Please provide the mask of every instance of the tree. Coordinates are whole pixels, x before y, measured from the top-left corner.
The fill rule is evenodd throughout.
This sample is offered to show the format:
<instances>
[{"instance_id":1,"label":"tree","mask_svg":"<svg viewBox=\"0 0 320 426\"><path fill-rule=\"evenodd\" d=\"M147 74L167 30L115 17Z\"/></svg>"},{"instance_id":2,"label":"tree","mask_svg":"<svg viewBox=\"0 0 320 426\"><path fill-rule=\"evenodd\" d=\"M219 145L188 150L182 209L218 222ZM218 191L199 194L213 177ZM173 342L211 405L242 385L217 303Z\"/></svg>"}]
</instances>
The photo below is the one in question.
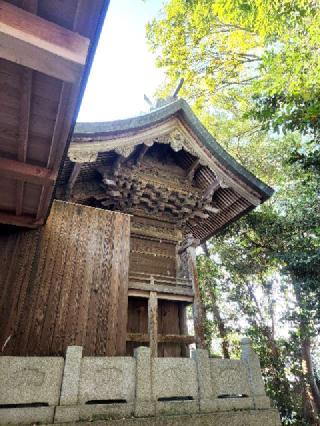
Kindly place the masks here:
<instances>
[{"instance_id":1,"label":"tree","mask_svg":"<svg viewBox=\"0 0 320 426\"><path fill-rule=\"evenodd\" d=\"M320 22L320 9L315 0L286 0L270 2L257 0L170 0L164 7L161 17L152 21L146 29L151 48L157 55L157 64L166 69L168 80L160 92L166 94L182 75L185 79L185 84L181 94L192 102L195 110L204 120L209 111L212 120L212 108L216 109L215 114L219 120L220 115L235 109L241 110L243 123L243 113L249 108L252 117L262 122L262 129L269 129L285 131L297 130L305 136L300 141L300 146L292 150L292 159L319 169L320 148L319 137L319 90L320 62L319 57L320 39L318 30ZM256 130L260 125L249 120L244 125L246 134ZM248 98L256 100L256 105L250 108ZM235 138L239 133L233 126ZM216 127L216 120L212 127Z\"/></svg>"},{"instance_id":2,"label":"tree","mask_svg":"<svg viewBox=\"0 0 320 426\"><path fill-rule=\"evenodd\" d=\"M320 320L319 301L319 200L319 35L320 11L315 0L286 0L271 2L256 0L170 0L164 7L162 15L148 26L147 33L151 47L158 57L158 64L167 70L167 80L158 93L165 96L182 75L186 82L180 94L189 100L204 123L224 146L241 162L261 178L276 186L277 194L269 203L237 223L232 228L210 242L210 259L202 256L198 261L204 302L211 317L207 331L229 343L233 331L245 331L253 336L262 360L269 393L278 403L284 422L316 424L319 411L319 393L312 354L312 346L318 332ZM274 314L276 304L272 296L276 281L280 281L280 298L289 300L280 319ZM235 319L239 313L246 318L246 325L240 326ZM279 327L285 327L291 340L279 335ZM212 258L221 262L211 267ZM266 302L263 306L258 302L262 299ZM233 349L227 346L229 355Z\"/></svg>"}]
</instances>

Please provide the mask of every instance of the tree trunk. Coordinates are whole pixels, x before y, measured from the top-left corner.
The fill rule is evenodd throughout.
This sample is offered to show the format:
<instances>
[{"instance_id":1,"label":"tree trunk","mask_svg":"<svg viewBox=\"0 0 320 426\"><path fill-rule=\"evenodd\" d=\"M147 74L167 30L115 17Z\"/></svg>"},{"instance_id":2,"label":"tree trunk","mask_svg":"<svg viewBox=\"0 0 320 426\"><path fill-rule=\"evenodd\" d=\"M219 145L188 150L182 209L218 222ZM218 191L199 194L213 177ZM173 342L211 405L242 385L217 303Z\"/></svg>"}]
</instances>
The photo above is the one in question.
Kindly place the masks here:
<instances>
[{"instance_id":1,"label":"tree trunk","mask_svg":"<svg viewBox=\"0 0 320 426\"><path fill-rule=\"evenodd\" d=\"M315 425L319 424L317 421L319 412L319 408L320 396L318 387L315 380L312 361L310 348L311 344L309 336L305 338L301 337L301 356L303 388L303 396L304 414L305 420Z\"/></svg>"},{"instance_id":2,"label":"tree trunk","mask_svg":"<svg viewBox=\"0 0 320 426\"><path fill-rule=\"evenodd\" d=\"M301 347L301 362L303 389L303 407L305 420L314 425L319 425L319 420L318 416L320 412L320 394L318 386L316 382L311 354L311 342L309 329L310 325L304 313L305 305L298 280L298 279L293 278L293 286L298 306L301 313L299 320L300 341Z\"/></svg>"},{"instance_id":3,"label":"tree trunk","mask_svg":"<svg viewBox=\"0 0 320 426\"><path fill-rule=\"evenodd\" d=\"M196 255L194 247L191 246L187 248L188 254L189 269L191 273L193 280L194 298L193 305L193 309L194 329L195 333L196 347L200 349L208 349L207 344L205 337L205 325L206 313L204 304L201 297L200 289L198 279L198 275L196 265Z\"/></svg>"},{"instance_id":4,"label":"tree trunk","mask_svg":"<svg viewBox=\"0 0 320 426\"><path fill-rule=\"evenodd\" d=\"M229 349L229 344L225 324L221 317L220 310L217 301L216 296L214 293L214 289L210 289L210 295L212 307L212 313L217 323L217 326L219 331L219 335L222 340L222 349L224 357L225 358L229 359L230 358Z\"/></svg>"},{"instance_id":5,"label":"tree trunk","mask_svg":"<svg viewBox=\"0 0 320 426\"><path fill-rule=\"evenodd\" d=\"M285 373L286 368L285 364L281 358L281 354L275 338L275 323L273 303L273 299L267 296L266 301L269 304L268 309L271 320L271 327L267 324L267 320L264 316L260 306L252 288L249 285L248 290L248 294L252 302L256 307L258 315L253 321L253 323L256 329L260 330L261 334L267 339L267 346L270 350L272 355L270 364L268 367L272 376L273 386L277 393L282 395L280 399L283 403L279 407L281 413L285 414L290 405L292 407L291 393L290 386ZM270 290L272 294L272 287Z\"/></svg>"},{"instance_id":6,"label":"tree trunk","mask_svg":"<svg viewBox=\"0 0 320 426\"><path fill-rule=\"evenodd\" d=\"M212 312L213 316L216 321L219 333L219 336L222 340L222 350L224 357L229 359L230 357L229 348L229 344L226 327L221 315L220 309L217 300L214 290L215 289L208 289L208 291L210 298L212 306ZM211 260L210 258L210 254L207 246L205 242L203 245L202 243L202 248L206 256Z\"/></svg>"}]
</instances>

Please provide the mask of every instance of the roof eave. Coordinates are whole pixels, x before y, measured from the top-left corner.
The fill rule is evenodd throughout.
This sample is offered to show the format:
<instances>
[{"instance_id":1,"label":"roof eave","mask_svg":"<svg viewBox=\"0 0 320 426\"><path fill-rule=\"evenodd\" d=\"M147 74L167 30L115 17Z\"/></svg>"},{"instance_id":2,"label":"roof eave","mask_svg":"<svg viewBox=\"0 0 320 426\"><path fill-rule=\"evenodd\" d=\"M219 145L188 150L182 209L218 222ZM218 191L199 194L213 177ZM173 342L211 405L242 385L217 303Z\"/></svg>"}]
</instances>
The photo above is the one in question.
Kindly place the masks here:
<instances>
[{"instance_id":1,"label":"roof eave","mask_svg":"<svg viewBox=\"0 0 320 426\"><path fill-rule=\"evenodd\" d=\"M58 173L53 192L51 198L45 221L48 217L51 209L52 204L55 198L55 196L57 185L60 179L63 168L72 139L74 132L77 118L80 108L86 87L92 66L98 44L105 19L109 6L111 0L104 0L103 5L98 21L96 28L95 34L90 43L86 62L83 74L80 85L79 95L77 101L75 110L73 115L72 122L63 155L60 164Z\"/></svg>"},{"instance_id":2,"label":"roof eave","mask_svg":"<svg viewBox=\"0 0 320 426\"><path fill-rule=\"evenodd\" d=\"M214 138L203 125L193 112L187 102L183 99L177 99L177 100L162 107L143 115L131 118L109 122L87 123L77 123L75 127L74 138L103 135L107 136L111 135L115 136L130 131L137 131L161 122L175 115L180 115L182 119L192 130L201 142L230 172L236 176L260 195L263 202L270 198L274 192L272 188L264 183L236 161Z\"/></svg>"}]
</instances>

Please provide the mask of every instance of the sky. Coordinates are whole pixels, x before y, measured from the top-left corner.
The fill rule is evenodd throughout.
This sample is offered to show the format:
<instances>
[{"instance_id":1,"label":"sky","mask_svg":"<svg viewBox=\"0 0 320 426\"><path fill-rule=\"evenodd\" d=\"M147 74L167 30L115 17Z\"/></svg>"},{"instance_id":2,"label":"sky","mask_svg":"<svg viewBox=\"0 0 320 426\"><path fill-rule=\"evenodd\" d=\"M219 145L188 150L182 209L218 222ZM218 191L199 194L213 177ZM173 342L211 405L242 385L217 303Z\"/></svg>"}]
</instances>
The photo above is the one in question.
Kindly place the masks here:
<instances>
[{"instance_id":1,"label":"sky","mask_svg":"<svg viewBox=\"0 0 320 426\"><path fill-rule=\"evenodd\" d=\"M163 71L156 68L154 57L148 49L145 34L146 23L159 14L163 0L111 0L96 53L77 121L108 121L135 116L148 111L148 106L144 100L144 94L151 98L156 88L160 85L164 78Z\"/></svg>"}]
</instances>

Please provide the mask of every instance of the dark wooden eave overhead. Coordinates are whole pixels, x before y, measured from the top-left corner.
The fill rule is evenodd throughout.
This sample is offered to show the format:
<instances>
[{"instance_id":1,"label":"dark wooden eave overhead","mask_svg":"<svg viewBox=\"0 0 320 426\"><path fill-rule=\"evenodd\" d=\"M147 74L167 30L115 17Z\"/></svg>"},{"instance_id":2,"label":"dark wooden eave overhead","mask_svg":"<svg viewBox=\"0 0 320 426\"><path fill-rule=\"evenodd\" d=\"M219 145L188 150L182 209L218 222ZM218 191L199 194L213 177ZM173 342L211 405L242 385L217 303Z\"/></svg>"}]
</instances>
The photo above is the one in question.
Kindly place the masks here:
<instances>
[{"instance_id":1,"label":"dark wooden eave overhead","mask_svg":"<svg viewBox=\"0 0 320 426\"><path fill-rule=\"evenodd\" d=\"M180 167L185 170L185 179L192 182L202 193L202 201L198 202L191 215L182 217L183 233L191 233L197 238L204 241L241 216L266 200L272 195L273 190L240 165L236 160L225 151L199 121L184 99L177 99L147 114L130 119L100 123L77 123L59 184L59 187L66 185L73 186L76 180L87 181L95 178L95 170L99 170L100 164L109 164L108 156L116 155L124 159L129 158L136 152L144 153L147 149L155 144L169 144L176 154L176 159Z\"/></svg>"},{"instance_id":2,"label":"dark wooden eave overhead","mask_svg":"<svg viewBox=\"0 0 320 426\"><path fill-rule=\"evenodd\" d=\"M107 9L110 0L0 0L0 223L32 227L36 227L44 223L48 213L58 172L71 135L98 39Z\"/></svg>"}]
</instances>

